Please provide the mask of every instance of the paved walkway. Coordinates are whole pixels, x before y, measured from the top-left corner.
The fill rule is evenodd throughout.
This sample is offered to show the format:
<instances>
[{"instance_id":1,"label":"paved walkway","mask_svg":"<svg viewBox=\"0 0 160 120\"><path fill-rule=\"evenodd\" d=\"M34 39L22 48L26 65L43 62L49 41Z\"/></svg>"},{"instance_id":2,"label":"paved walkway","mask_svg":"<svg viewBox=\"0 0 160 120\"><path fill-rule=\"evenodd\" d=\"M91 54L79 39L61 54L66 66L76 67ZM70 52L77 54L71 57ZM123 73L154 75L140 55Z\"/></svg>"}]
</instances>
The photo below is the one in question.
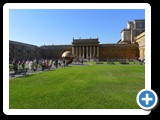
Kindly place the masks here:
<instances>
[{"instance_id":1,"label":"paved walkway","mask_svg":"<svg viewBox=\"0 0 160 120\"><path fill-rule=\"evenodd\" d=\"M54 65L49 69L51 70L46 69L43 71L42 72L42 68L38 68L36 71L30 70L27 71L26 75L36 74L39 73L47 71L51 71L52 70L57 69ZM13 77L8 77L11 79L18 77L25 76L22 74L17 74ZM8 73L13 73L15 71L11 71ZM58 68L61 68L63 66L58 66Z\"/></svg>"},{"instance_id":2,"label":"paved walkway","mask_svg":"<svg viewBox=\"0 0 160 120\"><path fill-rule=\"evenodd\" d=\"M47 71L55 70L56 69L64 67L62 66L58 66L58 68L56 68L53 64L51 68L49 69L51 70L46 69L43 71L42 72L42 68L38 68L36 71L30 70L27 71L26 75L36 74L39 73ZM23 74L17 74L13 77L11 77L9 76L10 81L11 79L19 77L24 76ZM69 64L69 66L78 66L83 64ZM12 73L15 71L11 71L8 73ZM84 64L82 65L86 65L88 64Z\"/></svg>"}]
</instances>

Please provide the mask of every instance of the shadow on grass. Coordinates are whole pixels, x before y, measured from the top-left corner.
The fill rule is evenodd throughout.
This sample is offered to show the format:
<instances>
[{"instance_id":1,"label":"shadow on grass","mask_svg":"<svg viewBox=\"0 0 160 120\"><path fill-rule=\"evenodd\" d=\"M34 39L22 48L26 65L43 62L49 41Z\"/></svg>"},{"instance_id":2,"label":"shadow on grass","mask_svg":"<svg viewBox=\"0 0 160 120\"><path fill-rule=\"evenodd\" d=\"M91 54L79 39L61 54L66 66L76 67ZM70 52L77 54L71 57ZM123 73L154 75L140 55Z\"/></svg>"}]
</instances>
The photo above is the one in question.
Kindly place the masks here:
<instances>
[{"instance_id":1,"label":"shadow on grass","mask_svg":"<svg viewBox=\"0 0 160 120\"><path fill-rule=\"evenodd\" d=\"M14 78L18 79L22 78L26 78L34 76L38 74L42 74L48 72L52 72L58 69L63 68L65 67L61 67L59 68L53 69L41 71L42 72L37 72L29 74L29 73L25 75L21 75L10 78L11 79L16 79ZM67 66L70 67L74 67L72 66ZM66 66L66 68L67 68L67 67Z\"/></svg>"},{"instance_id":2,"label":"shadow on grass","mask_svg":"<svg viewBox=\"0 0 160 120\"><path fill-rule=\"evenodd\" d=\"M17 79L26 78L34 76L38 74L41 74L45 72L46 71L37 73L22 75L13 77L14 78L9 78L12 79Z\"/></svg>"},{"instance_id":3,"label":"shadow on grass","mask_svg":"<svg viewBox=\"0 0 160 120\"><path fill-rule=\"evenodd\" d=\"M28 78L36 75L38 74L31 74L29 75L28 73L27 75L19 76L12 78L10 79L15 79Z\"/></svg>"}]
</instances>

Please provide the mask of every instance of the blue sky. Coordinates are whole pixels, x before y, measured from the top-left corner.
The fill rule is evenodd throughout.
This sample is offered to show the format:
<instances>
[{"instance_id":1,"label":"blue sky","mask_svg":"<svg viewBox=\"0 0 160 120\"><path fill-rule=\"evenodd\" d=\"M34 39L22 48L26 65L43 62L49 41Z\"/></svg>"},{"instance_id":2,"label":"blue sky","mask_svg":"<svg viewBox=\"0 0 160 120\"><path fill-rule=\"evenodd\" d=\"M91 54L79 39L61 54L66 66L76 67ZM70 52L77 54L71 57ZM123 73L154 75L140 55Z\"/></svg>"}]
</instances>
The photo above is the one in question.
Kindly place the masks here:
<instances>
[{"instance_id":1,"label":"blue sky","mask_svg":"<svg viewBox=\"0 0 160 120\"><path fill-rule=\"evenodd\" d=\"M44 45L53 45L51 44L58 45L68 45L72 43L73 37L77 39L81 37L81 39L86 38L96 38L98 37L101 44L113 43L117 43L117 41L121 39L121 30L127 26L127 21L132 21L136 19L145 19L145 10L143 9L10 9L9 14L9 39L15 41L31 44L39 46Z\"/></svg>"}]
</instances>

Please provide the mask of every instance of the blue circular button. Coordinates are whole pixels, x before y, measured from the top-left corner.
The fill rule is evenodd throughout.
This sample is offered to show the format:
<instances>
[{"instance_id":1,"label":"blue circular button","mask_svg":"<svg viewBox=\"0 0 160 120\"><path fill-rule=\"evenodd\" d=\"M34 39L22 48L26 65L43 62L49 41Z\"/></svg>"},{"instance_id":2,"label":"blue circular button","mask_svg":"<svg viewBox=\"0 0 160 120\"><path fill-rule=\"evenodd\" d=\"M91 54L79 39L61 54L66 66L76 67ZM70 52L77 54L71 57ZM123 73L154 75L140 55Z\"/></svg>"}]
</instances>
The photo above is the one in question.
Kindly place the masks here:
<instances>
[{"instance_id":1,"label":"blue circular button","mask_svg":"<svg viewBox=\"0 0 160 120\"><path fill-rule=\"evenodd\" d=\"M136 99L138 104L141 108L145 110L149 110L153 108L154 108L157 103L158 99L157 101L157 94L152 90L150 90L144 89L140 91L137 95L137 99Z\"/></svg>"}]
</instances>

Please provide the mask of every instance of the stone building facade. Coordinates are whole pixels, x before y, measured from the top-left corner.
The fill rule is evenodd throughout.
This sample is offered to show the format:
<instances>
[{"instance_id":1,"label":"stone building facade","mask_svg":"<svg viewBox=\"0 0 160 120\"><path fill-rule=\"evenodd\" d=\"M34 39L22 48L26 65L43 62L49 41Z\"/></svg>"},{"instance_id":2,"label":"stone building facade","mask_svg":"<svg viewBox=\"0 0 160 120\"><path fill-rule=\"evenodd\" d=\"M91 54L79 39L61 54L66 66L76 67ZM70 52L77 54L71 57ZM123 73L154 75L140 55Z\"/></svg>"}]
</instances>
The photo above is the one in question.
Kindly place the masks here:
<instances>
[{"instance_id":1,"label":"stone building facade","mask_svg":"<svg viewBox=\"0 0 160 120\"><path fill-rule=\"evenodd\" d=\"M41 56L41 48L40 48L37 46L24 43L17 42L15 41L11 41L10 39L9 44L9 60L13 60L13 58L22 59L27 59L40 58Z\"/></svg>"},{"instance_id":2,"label":"stone building facade","mask_svg":"<svg viewBox=\"0 0 160 120\"><path fill-rule=\"evenodd\" d=\"M121 35L121 40L118 41L119 44L124 44L124 43L128 44L129 43L134 43L136 41L135 38L135 37L141 33L145 30L145 20L144 19L140 19L138 20L130 21L127 23L127 27L123 29L122 28Z\"/></svg>"},{"instance_id":3,"label":"stone building facade","mask_svg":"<svg viewBox=\"0 0 160 120\"><path fill-rule=\"evenodd\" d=\"M56 59L60 59L62 55L65 51L72 51L72 45L50 45L46 46L42 46L40 47L41 51L41 57L43 58Z\"/></svg>"},{"instance_id":4,"label":"stone building facade","mask_svg":"<svg viewBox=\"0 0 160 120\"><path fill-rule=\"evenodd\" d=\"M23 59L32 59L36 58L38 59L42 58L55 59L60 59L63 52L67 51L71 51L75 57L76 58L90 60L95 58L100 60L115 59L128 59L126 58L134 59L135 57L139 57L139 49L137 45L138 44L98 44L100 43L98 38L92 38L94 39L89 38L91 39L73 39L72 45L56 45L40 46L40 47L23 43L13 41L9 41L9 52L10 60L14 59L12 58Z\"/></svg>"},{"instance_id":5,"label":"stone building facade","mask_svg":"<svg viewBox=\"0 0 160 120\"><path fill-rule=\"evenodd\" d=\"M72 49L73 56L74 55L77 57L85 59L92 59L96 57L99 57L99 43L98 38L96 39L73 39L72 46L73 44Z\"/></svg>"},{"instance_id":6,"label":"stone building facade","mask_svg":"<svg viewBox=\"0 0 160 120\"><path fill-rule=\"evenodd\" d=\"M95 39L73 39L72 45L73 44L72 48L72 52L76 57L86 59L92 59L96 58L100 60L113 59L125 59L129 58L134 59L134 58L139 56L139 52L138 47L136 44L99 44L98 38L93 38Z\"/></svg>"},{"instance_id":7,"label":"stone building facade","mask_svg":"<svg viewBox=\"0 0 160 120\"><path fill-rule=\"evenodd\" d=\"M100 47L99 54L99 59L102 60L106 60L106 58L109 59L136 59L134 58L139 57L139 53L138 46L135 44L100 44L99 47Z\"/></svg>"}]
</instances>

